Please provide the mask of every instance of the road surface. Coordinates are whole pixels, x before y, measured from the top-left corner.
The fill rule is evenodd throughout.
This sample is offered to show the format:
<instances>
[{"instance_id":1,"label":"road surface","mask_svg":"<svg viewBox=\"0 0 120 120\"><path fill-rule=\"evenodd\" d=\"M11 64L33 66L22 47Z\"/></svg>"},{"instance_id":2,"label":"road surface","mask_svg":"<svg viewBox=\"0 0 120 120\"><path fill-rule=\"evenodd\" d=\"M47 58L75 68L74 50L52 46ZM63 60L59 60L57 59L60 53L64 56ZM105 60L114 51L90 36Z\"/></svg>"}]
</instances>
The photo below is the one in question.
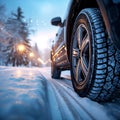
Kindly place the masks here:
<instances>
[{"instance_id":1,"label":"road surface","mask_svg":"<svg viewBox=\"0 0 120 120\"><path fill-rule=\"evenodd\" d=\"M26 68L22 67L18 68L8 67L0 67L0 120L120 120L120 107L119 98L118 100L110 103L101 103L101 104L93 101L87 98L82 98L77 95L74 91L71 82L70 77L68 72L66 72L62 73L62 79L57 80L53 79L51 79L50 74L50 68Z\"/></svg>"}]
</instances>

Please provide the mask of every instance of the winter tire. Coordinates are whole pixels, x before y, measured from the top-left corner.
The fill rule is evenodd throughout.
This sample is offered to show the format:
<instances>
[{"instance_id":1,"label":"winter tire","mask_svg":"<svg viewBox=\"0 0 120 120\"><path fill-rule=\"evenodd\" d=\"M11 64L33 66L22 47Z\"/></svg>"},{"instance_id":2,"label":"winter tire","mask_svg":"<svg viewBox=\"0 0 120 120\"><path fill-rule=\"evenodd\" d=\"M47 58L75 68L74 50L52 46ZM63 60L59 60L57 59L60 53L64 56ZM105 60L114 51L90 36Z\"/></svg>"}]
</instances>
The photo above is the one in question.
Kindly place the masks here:
<instances>
[{"instance_id":1,"label":"winter tire","mask_svg":"<svg viewBox=\"0 0 120 120\"><path fill-rule=\"evenodd\" d=\"M51 77L55 79L59 79L61 74L61 70L59 70L56 66L54 62L52 62L51 67Z\"/></svg>"},{"instance_id":2,"label":"winter tire","mask_svg":"<svg viewBox=\"0 0 120 120\"><path fill-rule=\"evenodd\" d=\"M79 95L83 97L86 96L96 101L106 101L111 100L112 97L115 96L117 88L119 88L120 84L120 52L114 48L114 47L106 32L106 30L99 10L95 8L86 8L88 9L83 9L78 15L75 21L72 34L71 43L70 61L71 65L71 75L73 86L75 90Z\"/></svg>"}]
</instances>

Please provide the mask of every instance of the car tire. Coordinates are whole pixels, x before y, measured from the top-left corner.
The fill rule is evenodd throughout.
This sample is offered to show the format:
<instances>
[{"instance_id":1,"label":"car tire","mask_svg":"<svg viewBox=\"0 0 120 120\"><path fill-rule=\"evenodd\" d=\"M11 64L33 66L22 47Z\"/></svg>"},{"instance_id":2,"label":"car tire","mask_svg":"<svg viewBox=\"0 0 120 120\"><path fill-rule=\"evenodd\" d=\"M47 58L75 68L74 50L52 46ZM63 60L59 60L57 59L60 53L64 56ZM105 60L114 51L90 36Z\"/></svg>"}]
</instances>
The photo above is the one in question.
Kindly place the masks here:
<instances>
[{"instance_id":1,"label":"car tire","mask_svg":"<svg viewBox=\"0 0 120 120\"><path fill-rule=\"evenodd\" d=\"M75 21L72 34L71 41L70 55L71 73L71 77L73 86L76 92L82 97L88 97L96 101L108 101L115 97L117 88L120 88L120 51L115 48L112 42L108 37L102 17L100 11L96 8L86 8L81 11L78 15Z\"/></svg>"},{"instance_id":2,"label":"car tire","mask_svg":"<svg viewBox=\"0 0 120 120\"><path fill-rule=\"evenodd\" d=\"M61 74L61 70L57 68L57 67L54 62L52 62L51 67L51 77L55 79L59 79Z\"/></svg>"}]
</instances>

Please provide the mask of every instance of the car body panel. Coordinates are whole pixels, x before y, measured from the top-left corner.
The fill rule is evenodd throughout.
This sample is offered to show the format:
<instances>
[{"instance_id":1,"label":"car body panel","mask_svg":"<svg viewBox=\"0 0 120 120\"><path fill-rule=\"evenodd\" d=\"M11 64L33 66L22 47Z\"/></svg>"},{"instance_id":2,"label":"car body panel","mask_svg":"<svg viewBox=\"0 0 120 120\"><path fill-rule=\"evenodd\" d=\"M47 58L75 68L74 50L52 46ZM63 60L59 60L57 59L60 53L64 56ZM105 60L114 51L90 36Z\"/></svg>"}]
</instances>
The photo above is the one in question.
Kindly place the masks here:
<instances>
[{"instance_id":1,"label":"car body panel","mask_svg":"<svg viewBox=\"0 0 120 120\"><path fill-rule=\"evenodd\" d=\"M55 62L56 66L63 70L65 69L63 68L68 69L70 68L69 62L67 57L67 53L65 45L64 33L65 31L64 32L64 27L65 26L61 27L56 35L56 38L53 45L52 46L52 58L51 59Z\"/></svg>"}]
</instances>

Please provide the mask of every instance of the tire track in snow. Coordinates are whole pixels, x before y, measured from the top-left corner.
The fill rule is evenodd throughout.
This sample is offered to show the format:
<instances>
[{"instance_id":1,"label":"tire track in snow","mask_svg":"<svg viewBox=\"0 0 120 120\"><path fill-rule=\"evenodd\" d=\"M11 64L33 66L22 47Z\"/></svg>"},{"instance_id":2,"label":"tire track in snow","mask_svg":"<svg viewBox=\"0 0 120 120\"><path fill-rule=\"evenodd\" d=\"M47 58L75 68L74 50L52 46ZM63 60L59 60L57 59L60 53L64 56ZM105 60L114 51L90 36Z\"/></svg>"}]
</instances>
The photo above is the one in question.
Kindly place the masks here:
<instances>
[{"instance_id":1,"label":"tire track in snow","mask_svg":"<svg viewBox=\"0 0 120 120\"><path fill-rule=\"evenodd\" d=\"M49 110L51 113L51 120L74 120L74 117L70 110L65 101L58 91L55 87L54 84L50 83L52 82L47 80L49 79L47 79L42 75L44 79L46 82L46 90L47 88L46 94L48 101Z\"/></svg>"},{"instance_id":2,"label":"tire track in snow","mask_svg":"<svg viewBox=\"0 0 120 120\"><path fill-rule=\"evenodd\" d=\"M46 107L48 109L46 109L48 117L48 119L53 120L62 120L61 114L59 110L58 103L56 99L55 93L51 85L47 79L42 75L43 80L44 79L46 91L44 92L46 92L46 96L47 100Z\"/></svg>"},{"instance_id":3,"label":"tire track in snow","mask_svg":"<svg viewBox=\"0 0 120 120\"><path fill-rule=\"evenodd\" d=\"M74 119L79 120L83 119L88 120L95 120L94 116L93 116L88 112L90 111L88 111L80 104L79 103L74 97L75 93L74 94L72 90L69 90L69 92L65 89L66 87L64 89L63 85L62 85L58 83L56 84L54 81L55 85L55 91L58 91L61 96L65 102L66 102L67 106L71 112L72 115L73 113Z\"/></svg>"},{"instance_id":4,"label":"tire track in snow","mask_svg":"<svg viewBox=\"0 0 120 120\"><path fill-rule=\"evenodd\" d=\"M80 108L81 110L81 105L85 110L86 111L91 114L92 117L90 118L94 117L92 118L96 120L102 120L100 119L107 120L119 120L119 111L116 111L113 109L117 107L113 104L114 103L109 104L111 103L106 103L104 104L95 102L87 98L82 98L77 95L74 91L72 85L71 83L70 85L70 80L64 79L51 79L50 75L50 71L49 68L44 68L44 70L40 71L43 75L44 77L45 75L45 79L49 81L49 83L53 90L55 95L56 95L56 98L60 109L61 109L61 105L60 105L59 104L61 104L61 101L60 103L58 97L58 95L57 97L56 91L60 94L61 94L64 99L64 101L68 101L66 103L69 108L70 106L70 110L73 111L76 109L78 110L75 110L80 112L76 112L77 116L80 115L81 115ZM72 104L71 100L72 100L74 99L75 104L74 104ZM61 115L63 114L64 116L67 115L66 113L62 112ZM115 104L118 106L117 109L119 109L119 105L118 103ZM75 105L79 105L78 106L77 109ZM85 119L83 116L83 120ZM61 110L60 110L60 112L63 111ZM73 105L68 105L71 104ZM109 107L107 106L110 105ZM73 114L72 112L71 114ZM79 118L77 119L79 120ZM71 110L72 109L74 110Z\"/></svg>"},{"instance_id":5,"label":"tire track in snow","mask_svg":"<svg viewBox=\"0 0 120 120\"><path fill-rule=\"evenodd\" d=\"M88 120L96 120L97 117L91 114L92 113L88 111L91 109L86 109L82 104L81 106L80 101L77 100L76 97L78 98L78 97L74 91L72 89L68 88L67 84L66 86L65 86L60 83L59 82L52 79L49 80L49 81L43 76L46 81L47 86L46 86L48 90L47 89L48 96L47 94L48 98L48 102L52 113L51 112L52 118L52 120L62 120L60 119L65 120L79 120L83 119ZM107 120L107 117L103 114L102 114L105 119ZM57 111L57 114L53 112L56 111ZM99 119L101 120L101 118Z\"/></svg>"},{"instance_id":6,"label":"tire track in snow","mask_svg":"<svg viewBox=\"0 0 120 120\"><path fill-rule=\"evenodd\" d=\"M100 119L109 120L114 120L114 117L109 115L108 117L108 114L104 106L87 98L82 98L77 95L73 89L73 87L68 83L70 82L65 82L68 80L64 79L56 80L55 79L51 79L50 75L48 75L47 71L41 71L41 74L42 73L44 78L45 78L47 82L48 80L50 87L51 85L51 90L52 88L55 95L57 97L55 98L58 103L57 104L59 107L61 115L63 120L66 119L68 120L68 118L70 119L70 120L74 120L78 119L79 120L83 119L83 120L85 119L90 120L88 119L97 120L102 120ZM67 108L69 110L72 117L71 117L69 118L68 115L62 108L66 109ZM66 105L62 107L61 105L64 101L64 105L65 103ZM65 114L67 116L65 119ZM70 118L72 118L74 119L71 119Z\"/></svg>"},{"instance_id":7,"label":"tire track in snow","mask_svg":"<svg viewBox=\"0 0 120 120\"><path fill-rule=\"evenodd\" d=\"M74 96L76 93L72 91L72 89L65 88L67 87L65 86L60 83L56 81L52 81L53 84L54 82L55 91L58 91L60 95L63 99L63 101L65 101L67 105L67 106L71 112L71 115L73 115L75 120L79 120L83 119L88 120L95 120L94 116L93 116L89 113L90 112L86 110L88 109L86 109L77 101L76 100L74 97ZM78 97L77 94L76 96Z\"/></svg>"},{"instance_id":8,"label":"tire track in snow","mask_svg":"<svg viewBox=\"0 0 120 120\"><path fill-rule=\"evenodd\" d=\"M100 105L100 104L90 100L87 98L82 98L77 95L73 90L66 88L66 86L64 86L64 85L60 83L56 80L57 81L52 81L52 83L55 83L56 89L58 89L61 94L62 97L66 97L64 98L67 99L67 102L66 102L69 106L71 103L71 105L70 109L74 107L74 111L75 109L77 113L77 115L82 115L83 118L81 119L90 120L88 119L97 120L102 120L100 119L110 120L110 118L108 118L107 114L102 105ZM84 117L89 116L89 118L86 118ZM100 118L97 116L101 116ZM97 108L95 107L98 106Z\"/></svg>"}]
</instances>

